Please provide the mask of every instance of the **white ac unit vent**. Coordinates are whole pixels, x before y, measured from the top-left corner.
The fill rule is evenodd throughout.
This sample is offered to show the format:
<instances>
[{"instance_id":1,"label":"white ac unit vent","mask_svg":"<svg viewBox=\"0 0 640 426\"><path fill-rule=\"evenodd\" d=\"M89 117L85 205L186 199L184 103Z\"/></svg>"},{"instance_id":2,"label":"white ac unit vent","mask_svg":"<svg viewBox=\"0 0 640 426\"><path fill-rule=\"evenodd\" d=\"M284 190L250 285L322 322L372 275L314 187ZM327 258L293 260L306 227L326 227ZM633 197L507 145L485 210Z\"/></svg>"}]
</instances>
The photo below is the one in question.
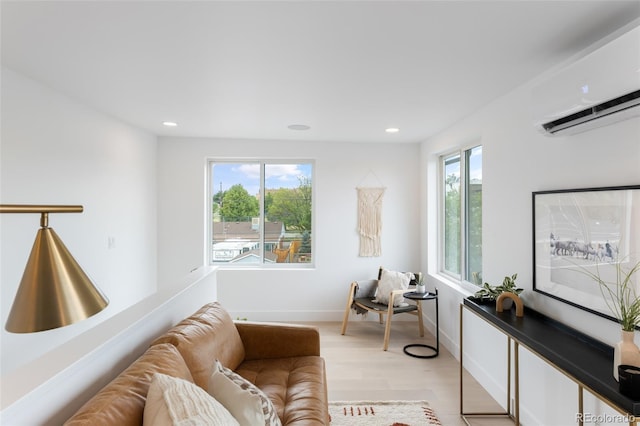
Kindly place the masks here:
<instances>
[{"instance_id":1,"label":"white ac unit vent","mask_svg":"<svg viewBox=\"0 0 640 426\"><path fill-rule=\"evenodd\" d=\"M549 136L570 135L582 132L640 115L640 27L637 27L614 40L562 70L533 90L533 102L534 124L538 130Z\"/></svg>"},{"instance_id":2,"label":"white ac unit vent","mask_svg":"<svg viewBox=\"0 0 640 426\"><path fill-rule=\"evenodd\" d=\"M557 119L541 125L548 134L555 134L559 132L567 133L566 131L578 126L582 126L587 123L593 120L599 120L612 114L621 114L614 117L609 117L612 121L605 124L619 121L633 116L640 115L640 89L633 92L605 102L575 113L565 117ZM592 123L600 127L606 123L603 122L599 123ZM574 129L584 131L589 129L585 127L584 129Z\"/></svg>"}]
</instances>

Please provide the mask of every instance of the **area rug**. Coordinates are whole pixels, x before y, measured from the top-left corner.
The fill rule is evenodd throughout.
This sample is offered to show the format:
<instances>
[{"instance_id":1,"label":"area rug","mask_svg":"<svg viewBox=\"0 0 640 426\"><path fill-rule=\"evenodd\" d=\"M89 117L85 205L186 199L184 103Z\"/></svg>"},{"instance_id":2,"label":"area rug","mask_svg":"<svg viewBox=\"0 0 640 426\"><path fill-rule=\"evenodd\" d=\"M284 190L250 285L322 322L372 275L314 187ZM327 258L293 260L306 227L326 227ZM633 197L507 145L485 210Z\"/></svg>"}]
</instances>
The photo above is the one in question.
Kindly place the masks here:
<instances>
[{"instance_id":1,"label":"area rug","mask_svg":"<svg viewBox=\"0 0 640 426\"><path fill-rule=\"evenodd\" d=\"M439 420L426 401L337 401L329 403L329 409L331 417L331 426L356 426L360 425L373 426L410 426L433 425L441 425Z\"/></svg>"}]
</instances>

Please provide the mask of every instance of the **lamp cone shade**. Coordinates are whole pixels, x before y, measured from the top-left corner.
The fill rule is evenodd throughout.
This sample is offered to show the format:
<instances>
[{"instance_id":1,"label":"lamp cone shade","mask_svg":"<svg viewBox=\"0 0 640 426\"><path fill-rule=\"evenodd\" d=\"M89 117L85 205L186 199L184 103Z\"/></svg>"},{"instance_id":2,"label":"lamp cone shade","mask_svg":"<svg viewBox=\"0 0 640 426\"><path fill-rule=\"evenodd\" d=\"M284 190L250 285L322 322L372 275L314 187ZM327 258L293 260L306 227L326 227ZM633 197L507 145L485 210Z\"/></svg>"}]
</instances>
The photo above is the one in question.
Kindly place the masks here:
<instances>
[{"instance_id":1,"label":"lamp cone shade","mask_svg":"<svg viewBox=\"0 0 640 426\"><path fill-rule=\"evenodd\" d=\"M15 333L29 333L52 329L72 324L87 318L103 310L108 304L106 297L97 289L72 256L54 230L48 227L42 227L38 232L5 327L7 331Z\"/></svg>"}]
</instances>

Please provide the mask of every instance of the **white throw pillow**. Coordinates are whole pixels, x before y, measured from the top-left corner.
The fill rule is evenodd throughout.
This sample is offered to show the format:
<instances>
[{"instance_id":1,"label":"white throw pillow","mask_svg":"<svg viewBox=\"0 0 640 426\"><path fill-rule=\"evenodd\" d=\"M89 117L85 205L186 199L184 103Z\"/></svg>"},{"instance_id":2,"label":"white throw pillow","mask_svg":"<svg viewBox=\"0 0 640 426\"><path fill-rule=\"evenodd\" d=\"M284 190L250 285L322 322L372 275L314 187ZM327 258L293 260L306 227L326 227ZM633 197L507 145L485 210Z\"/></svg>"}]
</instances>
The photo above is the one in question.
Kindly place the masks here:
<instances>
[{"instance_id":1,"label":"white throw pillow","mask_svg":"<svg viewBox=\"0 0 640 426\"><path fill-rule=\"evenodd\" d=\"M148 392L143 415L143 426L173 426L178 425L183 426L210 425L223 426L240 425L224 406L205 391L191 382L159 373L154 373Z\"/></svg>"},{"instance_id":2,"label":"white throw pillow","mask_svg":"<svg viewBox=\"0 0 640 426\"><path fill-rule=\"evenodd\" d=\"M408 290L410 280L413 275L412 273L405 273L383 269L381 275L378 285L374 302L389 305L389 296L392 290ZM396 307L408 305L403 297L399 295L399 297L394 298L394 306Z\"/></svg>"},{"instance_id":3,"label":"white throw pillow","mask_svg":"<svg viewBox=\"0 0 640 426\"><path fill-rule=\"evenodd\" d=\"M217 360L215 362L214 371L209 380L208 389L209 394L222 403L243 426L282 426L276 410L271 401L260 389L250 382L231 370L225 367Z\"/></svg>"}]
</instances>

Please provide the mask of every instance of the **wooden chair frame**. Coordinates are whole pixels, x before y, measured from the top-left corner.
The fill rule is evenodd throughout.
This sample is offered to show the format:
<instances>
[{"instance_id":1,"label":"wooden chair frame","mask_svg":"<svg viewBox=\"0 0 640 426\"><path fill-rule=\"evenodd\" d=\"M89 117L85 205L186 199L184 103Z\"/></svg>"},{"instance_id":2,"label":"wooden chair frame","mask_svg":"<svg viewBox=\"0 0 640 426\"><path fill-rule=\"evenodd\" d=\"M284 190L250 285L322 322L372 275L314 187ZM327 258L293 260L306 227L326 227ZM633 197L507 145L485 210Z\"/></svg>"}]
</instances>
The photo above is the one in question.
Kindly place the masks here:
<instances>
[{"instance_id":1,"label":"wooden chair frame","mask_svg":"<svg viewBox=\"0 0 640 426\"><path fill-rule=\"evenodd\" d=\"M383 351L387 351L389 343L391 327L391 323L393 315L401 313L407 313L418 316L418 324L420 337L424 337L424 329L422 309L422 305L420 300L415 301L415 305L411 304L403 307L393 307L394 298L400 297L409 290L395 290L390 293L388 305L378 304L372 302L373 297L370 291L368 297L357 297L359 288L361 284L366 284L368 288L377 287L377 280L369 280L367 281L356 281L352 282L350 287L342 325L341 334L345 335L351 309L355 307L378 314L380 324L383 324L383 318L386 314L386 321L384 335Z\"/></svg>"}]
</instances>

